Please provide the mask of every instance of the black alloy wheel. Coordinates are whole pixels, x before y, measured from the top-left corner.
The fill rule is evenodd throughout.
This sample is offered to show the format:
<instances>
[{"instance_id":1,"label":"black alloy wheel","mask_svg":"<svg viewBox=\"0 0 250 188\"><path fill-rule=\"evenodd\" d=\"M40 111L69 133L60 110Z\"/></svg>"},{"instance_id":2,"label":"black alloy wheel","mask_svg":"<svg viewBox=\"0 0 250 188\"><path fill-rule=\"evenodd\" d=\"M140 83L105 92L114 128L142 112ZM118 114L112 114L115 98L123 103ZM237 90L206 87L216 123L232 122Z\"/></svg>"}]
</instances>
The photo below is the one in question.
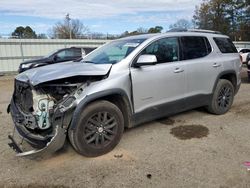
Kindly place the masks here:
<instances>
[{"instance_id":1,"label":"black alloy wheel","mask_svg":"<svg viewBox=\"0 0 250 188\"><path fill-rule=\"evenodd\" d=\"M116 135L118 130L118 123L116 119L113 115L106 111L102 111L96 113L87 120L87 124L85 127L84 134L84 138L87 144L88 144L94 148L100 148L109 144L112 142Z\"/></svg>"},{"instance_id":2,"label":"black alloy wheel","mask_svg":"<svg viewBox=\"0 0 250 188\"><path fill-rule=\"evenodd\" d=\"M223 110L226 110L230 104L231 100L232 100L232 96L233 92L231 88L232 87L223 86L225 87L222 87L219 93L217 101L218 102L218 106Z\"/></svg>"},{"instance_id":3,"label":"black alloy wheel","mask_svg":"<svg viewBox=\"0 0 250 188\"><path fill-rule=\"evenodd\" d=\"M114 104L108 101L102 100L100 101L96 101L86 106L82 112L76 125L75 129L70 129L68 133L70 141L75 150L81 154L88 157L94 157L102 155L112 150L119 142L122 136L124 128L124 120L123 115L120 109Z\"/></svg>"},{"instance_id":4,"label":"black alloy wheel","mask_svg":"<svg viewBox=\"0 0 250 188\"><path fill-rule=\"evenodd\" d=\"M217 84L215 89L213 93L212 99L210 102L210 103L207 108L209 112L215 114L219 115L224 114L231 108L234 98L234 87L230 81L225 79L220 79Z\"/></svg>"}]
</instances>

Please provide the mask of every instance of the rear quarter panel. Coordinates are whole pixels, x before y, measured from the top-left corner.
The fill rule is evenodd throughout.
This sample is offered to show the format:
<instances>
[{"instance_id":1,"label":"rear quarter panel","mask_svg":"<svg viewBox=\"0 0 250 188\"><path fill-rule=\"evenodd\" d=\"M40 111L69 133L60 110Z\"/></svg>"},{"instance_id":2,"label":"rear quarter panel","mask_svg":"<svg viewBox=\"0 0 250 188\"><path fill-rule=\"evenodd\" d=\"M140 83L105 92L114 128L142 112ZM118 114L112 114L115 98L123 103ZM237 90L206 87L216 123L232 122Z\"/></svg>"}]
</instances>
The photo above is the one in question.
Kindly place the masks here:
<instances>
[{"instance_id":1,"label":"rear quarter panel","mask_svg":"<svg viewBox=\"0 0 250 188\"><path fill-rule=\"evenodd\" d=\"M232 70L236 72L237 81L237 85L239 85L241 82L241 78L240 74L242 67L242 66L239 55L238 53L231 53L227 54L222 54L223 58L222 57L224 71L230 71Z\"/></svg>"}]
</instances>

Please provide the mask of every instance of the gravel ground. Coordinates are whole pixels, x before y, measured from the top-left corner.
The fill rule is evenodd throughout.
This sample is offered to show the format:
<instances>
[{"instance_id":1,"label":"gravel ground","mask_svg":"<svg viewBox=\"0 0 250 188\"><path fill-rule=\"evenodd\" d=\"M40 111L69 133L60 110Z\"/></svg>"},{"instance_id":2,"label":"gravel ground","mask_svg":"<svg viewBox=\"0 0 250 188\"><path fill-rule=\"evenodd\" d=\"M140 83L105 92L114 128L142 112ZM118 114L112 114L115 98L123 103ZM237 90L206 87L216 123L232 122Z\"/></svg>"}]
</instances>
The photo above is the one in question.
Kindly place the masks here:
<instances>
[{"instance_id":1,"label":"gravel ground","mask_svg":"<svg viewBox=\"0 0 250 188\"><path fill-rule=\"evenodd\" d=\"M250 187L250 172L242 165L246 161L250 161L250 127L249 123L250 103L250 99L249 95L250 87L246 80L246 74L243 72L243 83L231 109L227 114L220 116L211 115L202 109L197 109L183 113L160 120L151 122L132 129L126 130L120 143L113 151L103 156L95 158L87 158L79 155L71 148L70 144L66 144L65 148L49 157L38 160L16 157L14 152L7 145L8 141L7 136L12 131L13 127L11 117L6 113L6 109L13 91L13 76L0 77L0 183L0 187L95 187L187 187L214 187L218 188L245 187Z\"/></svg>"}]
</instances>

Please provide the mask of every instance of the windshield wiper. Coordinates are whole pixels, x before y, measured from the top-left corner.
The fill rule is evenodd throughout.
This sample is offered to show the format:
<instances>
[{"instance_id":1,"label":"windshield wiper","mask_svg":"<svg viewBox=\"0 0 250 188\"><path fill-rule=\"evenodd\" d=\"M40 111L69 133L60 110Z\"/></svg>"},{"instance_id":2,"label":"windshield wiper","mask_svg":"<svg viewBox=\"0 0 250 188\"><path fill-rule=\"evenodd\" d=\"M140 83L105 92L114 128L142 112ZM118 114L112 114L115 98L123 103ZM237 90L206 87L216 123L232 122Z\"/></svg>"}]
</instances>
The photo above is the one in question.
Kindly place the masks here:
<instances>
[{"instance_id":1,"label":"windshield wiper","mask_svg":"<svg viewBox=\"0 0 250 188\"><path fill-rule=\"evenodd\" d=\"M81 62L88 63L97 64L95 62L91 61L83 61Z\"/></svg>"}]
</instances>

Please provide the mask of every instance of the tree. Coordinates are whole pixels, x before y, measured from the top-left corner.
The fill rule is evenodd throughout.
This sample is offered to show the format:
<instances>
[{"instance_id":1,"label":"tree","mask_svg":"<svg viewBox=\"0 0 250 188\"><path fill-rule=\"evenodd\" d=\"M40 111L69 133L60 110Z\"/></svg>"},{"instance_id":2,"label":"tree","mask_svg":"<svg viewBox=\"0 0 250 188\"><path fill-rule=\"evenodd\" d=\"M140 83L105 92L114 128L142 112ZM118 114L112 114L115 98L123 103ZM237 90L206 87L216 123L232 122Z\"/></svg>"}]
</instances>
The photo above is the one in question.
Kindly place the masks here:
<instances>
[{"instance_id":1,"label":"tree","mask_svg":"<svg viewBox=\"0 0 250 188\"><path fill-rule=\"evenodd\" d=\"M148 30L146 28L140 27L136 30L138 34L144 34L148 32Z\"/></svg>"},{"instance_id":2,"label":"tree","mask_svg":"<svg viewBox=\"0 0 250 188\"><path fill-rule=\"evenodd\" d=\"M145 29L147 28L140 27L136 30L131 32L126 31L119 36L122 37L136 35L150 33L162 33L160 32L164 29L163 28L162 26L154 26L156 27L152 27L149 29Z\"/></svg>"},{"instance_id":3,"label":"tree","mask_svg":"<svg viewBox=\"0 0 250 188\"><path fill-rule=\"evenodd\" d=\"M120 37L130 36L135 35L144 34L148 33L148 30L146 28L140 27L136 30L131 32L126 31L120 35L122 36Z\"/></svg>"},{"instance_id":4,"label":"tree","mask_svg":"<svg viewBox=\"0 0 250 188\"><path fill-rule=\"evenodd\" d=\"M250 40L249 29L250 25L249 20L249 0L204 0L201 5L196 7L195 13L193 17L194 22L196 27L200 29L207 29L219 31L230 36L234 40Z\"/></svg>"},{"instance_id":5,"label":"tree","mask_svg":"<svg viewBox=\"0 0 250 188\"><path fill-rule=\"evenodd\" d=\"M12 34L12 37L19 38L37 38L37 36L35 32L30 26L26 26L25 29L23 26L19 26L19 28L18 26Z\"/></svg>"},{"instance_id":6,"label":"tree","mask_svg":"<svg viewBox=\"0 0 250 188\"><path fill-rule=\"evenodd\" d=\"M82 22L81 22L77 19L73 19L69 18L69 15L67 14L63 22L58 22L52 29L52 38L68 39L73 38L71 39L82 38L83 36L83 34L85 34L90 30L85 26L84 26Z\"/></svg>"},{"instance_id":7,"label":"tree","mask_svg":"<svg viewBox=\"0 0 250 188\"><path fill-rule=\"evenodd\" d=\"M160 32L164 29L163 28L162 26L154 26L156 27L151 27L148 31L148 33L162 33Z\"/></svg>"},{"instance_id":8,"label":"tree","mask_svg":"<svg viewBox=\"0 0 250 188\"><path fill-rule=\"evenodd\" d=\"M178 21L177 19L177 23L176 21L175 23L170 25L169 28L170 29L178 28L183 29L190 29L192 27L192 23L189 21L185 19L180 19Z\"/></svg>"}]
</instances>

